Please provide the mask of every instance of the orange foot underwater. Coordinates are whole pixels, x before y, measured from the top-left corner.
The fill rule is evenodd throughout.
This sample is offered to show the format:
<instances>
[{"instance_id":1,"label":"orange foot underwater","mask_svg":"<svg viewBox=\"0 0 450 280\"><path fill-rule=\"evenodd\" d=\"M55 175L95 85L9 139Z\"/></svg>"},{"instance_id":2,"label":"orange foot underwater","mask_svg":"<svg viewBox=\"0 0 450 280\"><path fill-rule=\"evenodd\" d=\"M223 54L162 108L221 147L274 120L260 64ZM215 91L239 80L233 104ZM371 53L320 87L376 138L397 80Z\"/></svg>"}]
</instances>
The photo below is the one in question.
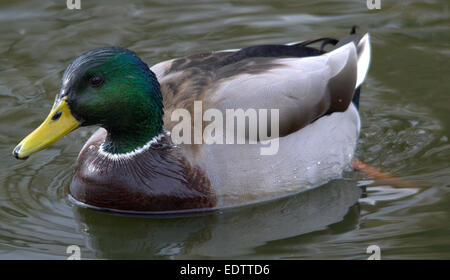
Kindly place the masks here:
<instances>
[{"instance_id":1,"label":"orange foot underwater","mask_svg":"<svg viewBox=\"0 0 450 280\"><path fill-rule=\"evenodd\" d=\"M353 167L357 170L362 172L368 176L369 177L376 180L385 182L390 184L394 187L417 187L417 186L407 181L393 176L388 173L383 172L379 169L375 167L369 165L362 162L357 159L353 159Z\"/></svg>"}]
</instances>

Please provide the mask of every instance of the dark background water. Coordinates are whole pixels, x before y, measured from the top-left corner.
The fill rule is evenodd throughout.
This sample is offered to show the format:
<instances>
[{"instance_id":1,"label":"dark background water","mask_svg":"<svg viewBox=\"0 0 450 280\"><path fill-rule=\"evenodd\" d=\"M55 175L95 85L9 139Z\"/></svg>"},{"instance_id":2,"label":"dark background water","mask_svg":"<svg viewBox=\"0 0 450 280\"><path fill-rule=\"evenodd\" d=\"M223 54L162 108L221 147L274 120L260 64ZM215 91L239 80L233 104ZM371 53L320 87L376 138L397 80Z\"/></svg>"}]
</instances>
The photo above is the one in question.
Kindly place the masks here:
<instances>
[{"instance_id":1,"label":"dark background water","mask_svg":"<svg viewBox=\"0 0 450 280\"><path fill-rule=\"evenodd\" d=\"M81 247L81 258L321 258L367 259L366 248L370 245L379 245L382 259L411 258L450 258L450 192L449 95L450 19L448 1L381 1L381 10L368 10L365 1L97 1L81 0L82 10L67 10L65 0L29 1L0 1L0 258L67 258L66 247L73 244ZM415 184L409 188L368 180L359 172L347 172L342 179L295 196L208 215L163 218L119 216L79 208L67 200L68 187L77 153L94 128L79 129L26 161L17 161L11 155L12 148L44 119L52 104L64 69L79 54L93 48L109 45L117 45L134 50L150 65L167 59L205 51L237 48L266 43L284 43L326 36L343 37L355 23L363 31L370 31L373 47L372 65L361 95L362 130L356 156L363 161Z\"/></svg>"}]
</instances>

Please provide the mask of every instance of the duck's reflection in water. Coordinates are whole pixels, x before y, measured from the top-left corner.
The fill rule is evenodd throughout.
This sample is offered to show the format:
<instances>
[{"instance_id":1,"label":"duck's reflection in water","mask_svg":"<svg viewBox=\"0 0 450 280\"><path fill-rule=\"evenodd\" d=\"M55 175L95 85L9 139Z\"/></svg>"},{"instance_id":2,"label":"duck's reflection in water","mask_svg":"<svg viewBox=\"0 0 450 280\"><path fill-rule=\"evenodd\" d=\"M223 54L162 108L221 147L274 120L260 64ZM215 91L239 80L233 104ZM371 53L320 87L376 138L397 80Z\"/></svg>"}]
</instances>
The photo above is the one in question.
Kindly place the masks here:
<instances>
[{"instance_id":1,"label":"duck's reflection in water","mask_svg":"<svg viewBox=\"0 0 450 280\"><path fill-rule=\"evenodd\" d=\"M112 214L74 206L75 215L79 223L81 232L85 235L87 248L93 252L93 256L97 258L120 259L176 258L215 257L223 257L228 258L250 255L256 247L263 245L267 242L289 238L324 229L329 225L342 221L352 205L356 204L361 195L361 190L354 181L336 180L322 186L315 188L287 197L252 205L227 209L200 215L185 215L176 217L160 216L133 216ZM346 221L346 225L351 224L354 228L360 215L346 215L346 219L355 221Z\"/></svg>"}]
</instances>

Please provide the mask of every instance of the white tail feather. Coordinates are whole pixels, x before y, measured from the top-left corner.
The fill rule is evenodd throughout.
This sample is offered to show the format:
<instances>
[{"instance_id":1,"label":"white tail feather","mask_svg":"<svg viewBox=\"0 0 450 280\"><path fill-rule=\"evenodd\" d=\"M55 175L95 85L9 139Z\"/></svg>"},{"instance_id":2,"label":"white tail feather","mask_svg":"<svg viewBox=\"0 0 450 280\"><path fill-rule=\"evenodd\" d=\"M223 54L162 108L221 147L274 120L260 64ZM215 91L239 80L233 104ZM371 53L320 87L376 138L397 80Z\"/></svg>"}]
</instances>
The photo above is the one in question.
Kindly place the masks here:
<instances>
[{"instance_id":1,"label":"white tail feather","mask_svg":"<svg viewBox=\"0 0 450 280\"><path fill-rule=\"evenodd\" d=\"M363 37L360 41L357 46L357 53L358 57L357 70L357 77L356 88L360 86L364 80L366 76L368 71L371 58L371 51L370 38L368 33L363 36Z\"/></svg>"}]
</instances>

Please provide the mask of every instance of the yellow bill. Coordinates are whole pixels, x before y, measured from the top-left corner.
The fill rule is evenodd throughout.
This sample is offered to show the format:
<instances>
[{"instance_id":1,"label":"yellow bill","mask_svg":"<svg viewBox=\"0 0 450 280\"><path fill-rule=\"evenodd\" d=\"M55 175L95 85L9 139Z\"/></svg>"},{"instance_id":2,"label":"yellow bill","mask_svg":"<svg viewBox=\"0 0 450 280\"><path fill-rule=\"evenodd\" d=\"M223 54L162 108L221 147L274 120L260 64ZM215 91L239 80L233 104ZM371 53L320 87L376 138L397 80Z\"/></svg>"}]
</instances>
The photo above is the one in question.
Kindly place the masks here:
<instances>
[{"instance_id":1,"label":"yellow bill","mask_svg":"<svg viewBox=\"0 0 450 280\"><path fill-rule=\"evenodd\" d=\"M13 154L17 159L25 159L32 154L41 150L49 146L61 138L81 125L81 123L71 114L70 109L67 103L67 96L56 104L55 103L50 113L41 125L20 142L14 149Z\"/></svg>"}]
</instances>

